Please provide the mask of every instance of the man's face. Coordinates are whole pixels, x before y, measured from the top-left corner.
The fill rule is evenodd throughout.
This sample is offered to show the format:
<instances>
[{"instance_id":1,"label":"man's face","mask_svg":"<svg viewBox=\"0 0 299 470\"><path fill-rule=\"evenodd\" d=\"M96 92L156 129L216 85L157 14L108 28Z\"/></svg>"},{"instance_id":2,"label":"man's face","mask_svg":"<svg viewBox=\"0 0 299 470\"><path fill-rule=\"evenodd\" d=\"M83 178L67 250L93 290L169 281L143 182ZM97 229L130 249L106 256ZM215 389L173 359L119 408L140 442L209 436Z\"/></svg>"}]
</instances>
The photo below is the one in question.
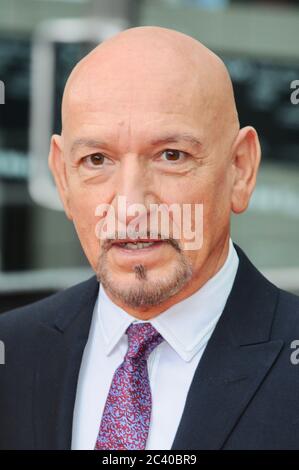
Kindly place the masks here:
<instances>
[{"instance_id":1,"label":"man's face","mask_svg":"<svg viewBox=\"0 0 299 470\"><path fill-rule=\"evenodd\" d=\"M235 136L227 132L224 122L215 105L211 92L198 85L198 78L192 67L186 72L175 60L157 64L150 64L149 71L145 66L134 75L134 66L120 60L118 64L119 73L112 73L110 66L103 66L96 74L92 69L87 77L74 83L65 107L63 132L60 144L64 162L65 186L62 196L68 215L72 218L85 253L108 293L122 305L130 309L148 309L163 303L172 296L179 299L183 292L194 291L210 277L220 261L224 245L228 241L232 186L232 163L229 157ZM203 205L203 244L199 248L186 250L186 239L182 230L179 240L173 240L171 232L167 240L154 242L152 246L136 248L131 245L123 246L112 242L112 238L104 239L96 236L96 224L104 219L95 215L97 206L106 203L115 209L116 218L125 228L132 218L116 211L120 195L125 197L127 205L140 203L149 211L150 204L181 205L190 204L193 209L197 203ZM191 208L192 228L201 229L195 226L195 211ZM161 225L156 239L165 237Z\"/></svg>"}]
</instances>

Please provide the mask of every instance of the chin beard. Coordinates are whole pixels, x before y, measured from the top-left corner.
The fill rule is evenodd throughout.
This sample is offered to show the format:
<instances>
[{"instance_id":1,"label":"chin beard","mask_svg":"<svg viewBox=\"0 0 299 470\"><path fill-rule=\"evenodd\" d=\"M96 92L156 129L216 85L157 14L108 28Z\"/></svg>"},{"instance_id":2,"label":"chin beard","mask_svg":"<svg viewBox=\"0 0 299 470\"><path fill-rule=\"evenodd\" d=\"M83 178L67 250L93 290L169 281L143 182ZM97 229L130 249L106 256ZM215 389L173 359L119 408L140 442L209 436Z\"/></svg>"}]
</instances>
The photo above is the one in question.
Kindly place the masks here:
<instances>
[{"instance_id":1,"label":"chin beard","mask_svg":"<svg viewBox=\"0 0 299 470\"><path fill-rule=\"evenodd\" d=\"M135 265L133 269L135 273L135 282L123 287L114 277L107 265L107 259L106 252L103 252L100 257L97 270L97 279L103 286L106 291L110 293L111 297L129 307L136 309L140 308L144 309L159 305L166 300L179 292L188 282L191 278L193 273L191 262L184 255L182 252L178 255L177 263L169 269L169 273L162 279L155 281L150 280L145 266L142 264Z\"/></svg>"}]
</instances>

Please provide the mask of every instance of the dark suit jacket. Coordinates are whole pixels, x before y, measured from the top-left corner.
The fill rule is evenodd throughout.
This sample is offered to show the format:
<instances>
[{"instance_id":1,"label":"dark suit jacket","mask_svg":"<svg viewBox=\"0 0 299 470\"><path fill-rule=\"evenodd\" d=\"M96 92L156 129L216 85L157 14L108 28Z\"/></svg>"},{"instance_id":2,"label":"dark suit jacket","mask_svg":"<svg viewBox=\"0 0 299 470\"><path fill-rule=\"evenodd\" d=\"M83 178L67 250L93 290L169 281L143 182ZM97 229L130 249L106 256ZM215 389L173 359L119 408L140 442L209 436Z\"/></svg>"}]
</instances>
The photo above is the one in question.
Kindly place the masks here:
<instances>
[{"instance_id":1,"label":"dark suit jacket","mask_svg":"<svg viewBox=\"0 0 299 470\"><path fill-rule=\"evenodd\" d=\"M235 245L240 259L239 267L233 287L224 310L196 370L187 398L182 418L171 449L187 450L204 449L299 449L299 367L291 363L291 342L299 337L299 298L279 289L263 277L251 263L241 249ZM97 279L93 277L85 282L30 305L0 315L0 338L6 345L6 365L0 365L0 449L71 449L72 420L78 375L83 352L88 336L92 314L98 291Z\"/></svg>"}]
</instances>

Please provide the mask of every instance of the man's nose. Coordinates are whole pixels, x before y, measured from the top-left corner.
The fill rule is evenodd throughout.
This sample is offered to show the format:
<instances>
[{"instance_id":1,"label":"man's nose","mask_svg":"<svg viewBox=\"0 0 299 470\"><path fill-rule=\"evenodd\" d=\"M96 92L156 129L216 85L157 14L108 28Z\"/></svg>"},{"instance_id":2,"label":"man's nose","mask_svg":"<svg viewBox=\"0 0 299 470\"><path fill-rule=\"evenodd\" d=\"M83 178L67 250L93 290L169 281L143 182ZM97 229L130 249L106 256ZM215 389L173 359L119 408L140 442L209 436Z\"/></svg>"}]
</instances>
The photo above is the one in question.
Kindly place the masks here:
<instances>
[{"instance_id":1,"label":"man's nose","mask_svg":"<svg viewBox=\"0 0 299 470\"><path fill-rule=\"evenodd\" d=\"M147 213L147 207L149 194L149 190L151 182L151 176L147 167L143 159L137 156L133 156L123 160L120 169L117 179L115 190L117 204L121 198L121 204L118 204L117 209L117 216L119 221L127 226L131 220L136 219L137 216L145 217ZM135 208L139 212L130 214L129 208ZM143 216L141 211L143 207Z\"/></svg>"}]
</instances>

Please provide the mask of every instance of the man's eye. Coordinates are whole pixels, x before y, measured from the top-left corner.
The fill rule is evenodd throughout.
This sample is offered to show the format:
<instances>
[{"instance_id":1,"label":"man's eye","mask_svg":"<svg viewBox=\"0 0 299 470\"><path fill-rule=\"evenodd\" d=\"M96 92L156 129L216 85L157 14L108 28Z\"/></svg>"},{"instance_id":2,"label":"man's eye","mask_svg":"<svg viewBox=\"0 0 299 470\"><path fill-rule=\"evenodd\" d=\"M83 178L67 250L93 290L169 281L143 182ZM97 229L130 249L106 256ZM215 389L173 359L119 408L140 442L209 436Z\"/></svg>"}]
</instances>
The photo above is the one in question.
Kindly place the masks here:
<instances>
[{"instance_id":1,"label":"man's eye","mask_svg":"<svg viewBox=\"0 0 299 470\"><path fill-rule=\"evenodd\" d=\"M95 154L89 155L83 158L83 162L88 166L91 167L98 167L102 166L104 162L106 157L102 154L100 153Z\"/></svg>"},{"instance_id":2,"label":"man's eye","mask_svg":"<svg viewBox=\"0 0 299 470\"><path fill-rule=\"evenodd\" d=\"M165 160L169 162L176 162L183 161L186 157L186 153L178 150L168 149L164 151L163 151L161 155L162 156L162 160Z\"/></svg>"}]
</instances>

